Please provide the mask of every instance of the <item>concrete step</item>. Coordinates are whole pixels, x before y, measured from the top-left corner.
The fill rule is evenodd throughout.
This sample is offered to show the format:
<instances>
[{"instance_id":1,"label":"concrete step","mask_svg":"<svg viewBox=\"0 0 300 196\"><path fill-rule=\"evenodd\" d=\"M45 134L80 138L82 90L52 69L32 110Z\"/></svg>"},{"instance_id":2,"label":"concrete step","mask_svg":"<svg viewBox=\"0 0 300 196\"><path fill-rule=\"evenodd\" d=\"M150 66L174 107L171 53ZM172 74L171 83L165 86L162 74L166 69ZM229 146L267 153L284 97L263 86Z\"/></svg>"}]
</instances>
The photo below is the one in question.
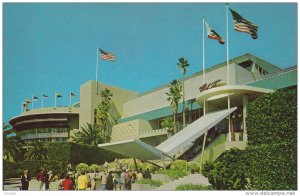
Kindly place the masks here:
<instances>
[{"instance_id":1,"label":"concrete step","mask_svg":"<svg viewBox=\"0 0 300 196\"><path fill-rule=\"evenodd\" d=\"M207 178L206 178L201 174L191 174L189 175L170 182L159 187L154 190L159 190L172 191L177 189L175 188L179 185L184 184L197 184L206 186L210 185Z\"/></svg>"}]
</instances>

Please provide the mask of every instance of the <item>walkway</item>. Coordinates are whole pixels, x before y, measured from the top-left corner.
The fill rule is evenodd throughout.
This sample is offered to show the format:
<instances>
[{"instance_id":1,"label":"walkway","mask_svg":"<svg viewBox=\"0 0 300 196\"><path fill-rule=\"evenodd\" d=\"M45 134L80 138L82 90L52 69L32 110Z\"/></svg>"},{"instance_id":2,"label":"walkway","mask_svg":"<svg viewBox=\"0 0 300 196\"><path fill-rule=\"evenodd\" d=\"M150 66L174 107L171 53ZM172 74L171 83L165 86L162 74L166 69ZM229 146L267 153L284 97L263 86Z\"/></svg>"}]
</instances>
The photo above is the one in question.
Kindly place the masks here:
<instances>
[{"instance_id":1,"label":"walkway","mask_svg":"<svg viewBox=\"0 0 300 196\"><path fill-rule=\"evenodd\" d=\"M207 178L206 178L201 174L191 174L182 178L180 178L174 181L172 181L161 186L155 189L155 190L162 191L172 191L176 190L176 187L181 184L197 184L206 186L210 185Z\"/></svg>"}]
</instances>

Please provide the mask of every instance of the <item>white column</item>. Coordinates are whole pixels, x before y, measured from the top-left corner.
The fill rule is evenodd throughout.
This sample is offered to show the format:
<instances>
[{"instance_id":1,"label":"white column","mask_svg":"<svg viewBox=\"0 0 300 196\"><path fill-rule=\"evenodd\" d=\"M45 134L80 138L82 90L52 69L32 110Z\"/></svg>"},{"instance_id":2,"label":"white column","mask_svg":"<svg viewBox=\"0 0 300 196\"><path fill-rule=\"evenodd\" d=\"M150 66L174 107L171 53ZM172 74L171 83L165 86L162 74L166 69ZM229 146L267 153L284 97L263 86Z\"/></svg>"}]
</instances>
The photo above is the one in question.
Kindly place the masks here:
<instances>
[{"instance_id":1,"label":"white column","mask_svg":"<svg viewBox=\"0 0 300 196\"><path fill-rule=\"evenodd\" d=\"M205 146L207 134L208 131L206 131L204 136L201 155L201 159L200 166L202 170L202 168L203 161ZM203 116L205 116L207 111L207 104L206 99L204 99L203 104Z\"/></svg>"},{"instance_id":2,"label":"white column","mask_svg":"<svg viewBox=\"0 0 300 196\"><path fill-rule=\"evenodd\" d=\"M230 123L231 119L230 115L231 115L230 113L228 116L228 142L231 142L232 141L231 132L231 121ZM228 111L230 108L230 96L228 92Z\"/></svg>"}]
</instances>

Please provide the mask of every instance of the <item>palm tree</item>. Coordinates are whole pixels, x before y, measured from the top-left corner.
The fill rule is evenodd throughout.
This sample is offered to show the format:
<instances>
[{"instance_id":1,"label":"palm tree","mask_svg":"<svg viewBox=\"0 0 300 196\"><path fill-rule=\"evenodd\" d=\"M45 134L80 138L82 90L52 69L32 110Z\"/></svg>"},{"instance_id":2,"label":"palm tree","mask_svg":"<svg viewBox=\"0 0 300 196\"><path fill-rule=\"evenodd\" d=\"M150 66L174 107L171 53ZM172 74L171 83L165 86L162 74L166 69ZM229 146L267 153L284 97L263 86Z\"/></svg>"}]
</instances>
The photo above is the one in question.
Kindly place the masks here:
<instances>
[{"instance_id":1,"label":"palm tree","mask_svg":"<svg viewBox=\"0 0 300 196\"><path fill-rule=\"evenodd\" d=\"M16 136L13 136L13 134L16 134L16 131L11 129L12 128L8 125L3 124L3 156L4 160L9 160L9 159L11 156L14 161L18 161L18 155L20 155L23 151L22 144L20 138Z\"/></svg>"},{"instance_id":2,"label":"palm tree","mask_svg":"<svg viewBox=\"0 0 300 196\"><path fill-rule=\"evenodd\" d=\"M105 89L100 92L100 93L102 101L101 102L98 106L97 111L96 117L98 122L100 126L100 130L101 130L104 136L105 140L105 142L108 142L109 140L109 135L108 133L111 125L110 124L110 115L111 99L113 95L111 91L109 89Z\"/></svg>"},{"instance_id":3,"label":"palm tree","mask_svg":"<svg viewBox=\"0 0 300 196\"><path fill-rule=\"evenodd\" d=\"M166 119L165 117L161 123L162 128L167 130L168 136L169 134L172 135L174 134L174 125L173 125L174 123L172 118L171 117L167 117Z\"/></svg>"},{"instance_id":4,"label":"palm tree","mask_svg":"<svg viewBox=\"0 0 300 196\"><path fill-rule=\"evenodd\" d=\"M180 67L182 74L182 82L183 88L182 86L183 102L183 125L185 128L186 123L185 110L185 99L184 84L184 78L186 71L186 67L190 66L189 65L188 61L182 57L180 59L179 57L179 62L177 64L179 69Z\"/></svg>"},{"instance_id":5,"label":"palm tree","mask_svg":"<svg viewBox=\"0 0 300 196\"><path fill-rule=\"evenodd\" d=\"M171 104L173 115L173 121L174 131L176 134L177 130L176 115L178 111L178 105L180 98L181 100L182 94L181 96L182 85L179 81L175 80L173 80L170 85L169 88L169 92L165 94L168 96L167 101L169 101Z\"/></svg>"},{"instance_id":6,"label":"palm tree","mask_svg":"<svg viewBox=\"0 0 300 196\"><path fill-rule=\"evenodd\" d=\"M104 139L103 135L101 133L98 125L97 124L93 124L87 123L85 125L81 126L81 131L75 132L74 135L76 135L72 137L73 141L77 143L90 145L95 146L99 144L99 143L103 143Z\"/></svg>"},{"instance_id":7,"label":"palm tree","mask_svg":"<svg viewBox=\"0 0 300 196\"><path fill-rule=\"evenodd\" d=\"M42 143L41 142L38 142L34 143L30 146L28 148L25 154L25 159L28 160L44 160L48 158L47 155L47 150L46 146Z\"/></svg>"}]
</instances>

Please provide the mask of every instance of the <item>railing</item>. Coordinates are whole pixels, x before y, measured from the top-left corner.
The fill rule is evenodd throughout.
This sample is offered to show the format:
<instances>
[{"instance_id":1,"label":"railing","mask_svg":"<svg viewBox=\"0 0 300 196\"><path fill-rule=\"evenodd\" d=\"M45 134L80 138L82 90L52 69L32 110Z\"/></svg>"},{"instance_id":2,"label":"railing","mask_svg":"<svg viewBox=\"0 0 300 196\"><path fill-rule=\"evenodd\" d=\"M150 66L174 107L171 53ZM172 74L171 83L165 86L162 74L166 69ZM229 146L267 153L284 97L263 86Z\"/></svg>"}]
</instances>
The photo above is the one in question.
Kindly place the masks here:
<instances>
[{"instance_id":1,"label":"railing","mask_svg":"<svg viewBox=\"0 0 300 196\"><path fill-rule=\"evenodd\" d=\"M41 133L33 134L23 135L19 137L23 140L28 139L44 138L48 138L63 137L68 137L69 133L68 135L68 132L63 132L65 133Z\"/></svg>"},{"instance_id":2,"label":"railing","mask_svg":"<svg viewBox=\"0 0 300 196\"><path fill-rule=\"evenodd\" d=\"M150 130L144 131L139 132L139 136L144 137L153 136L158 135L167 134L167 129L158 129L154 130Z\"/></svg>"}]
</instances>

